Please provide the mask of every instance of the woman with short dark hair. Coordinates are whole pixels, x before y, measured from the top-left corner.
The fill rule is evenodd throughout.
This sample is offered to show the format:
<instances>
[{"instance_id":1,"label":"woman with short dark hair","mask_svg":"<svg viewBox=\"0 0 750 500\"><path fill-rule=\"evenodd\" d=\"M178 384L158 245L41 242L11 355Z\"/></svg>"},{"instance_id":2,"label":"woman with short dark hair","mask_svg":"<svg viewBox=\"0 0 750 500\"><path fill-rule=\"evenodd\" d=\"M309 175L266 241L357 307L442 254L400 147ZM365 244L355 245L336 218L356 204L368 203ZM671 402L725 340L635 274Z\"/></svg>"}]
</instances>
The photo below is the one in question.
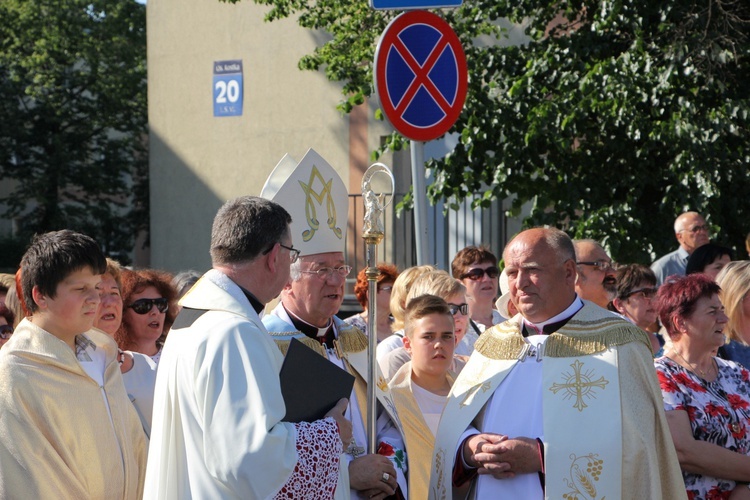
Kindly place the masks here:
<instances>
[{"instance_id":1,"label":"woman with short dark hair","mask_svg":"<svg viewBox=\"0 0 750 500\"><path fill-rule=\"evenodd\" d=\"M686 275L696 273L703 273L709 275L712 279L716 280L718 275L724 267L732 261L733 257L732 250L726 247L712 243L708 243L697 248L693 252L689 257L686 266Z\"/></svg>"},{"instance_id":2,"label":"woman with short dark hair","mask_svg":"<svg viewBox=\"0 0 750 500\"><path fill-rule=\"evenodd\" d=\"M664 340L659 336L649 330L657 321L657 313L653 303L654 298L658 289L656 277L654 273L650 268L640 264L631 264L618 268L616 275L616 296L609 305L609 309L617 312L648 333L654 355L660 355Z\"/></svg>"}]
</instances>

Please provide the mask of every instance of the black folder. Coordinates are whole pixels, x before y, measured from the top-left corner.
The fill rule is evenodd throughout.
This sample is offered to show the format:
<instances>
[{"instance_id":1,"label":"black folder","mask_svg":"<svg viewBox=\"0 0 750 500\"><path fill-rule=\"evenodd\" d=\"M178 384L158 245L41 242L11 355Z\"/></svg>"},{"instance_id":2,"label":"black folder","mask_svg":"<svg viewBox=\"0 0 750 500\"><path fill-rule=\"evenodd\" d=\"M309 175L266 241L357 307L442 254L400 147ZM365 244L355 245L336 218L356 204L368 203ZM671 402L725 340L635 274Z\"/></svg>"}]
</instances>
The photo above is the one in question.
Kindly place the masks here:
<instances>
[{"instance_id":1,"label":"black folder","mask_svg":"<svg viewBox=\"0 0 750 500\"><path fill-rule=\"evenodd\" d=\"M341 398L350 398L355 377L346 371L340 368L296 339L292 338L280 372L281 391L286 407L286 415L283 420L287 422L295 423L304 421L309 422L322 419Z\"/></svg>"}]
</instances>

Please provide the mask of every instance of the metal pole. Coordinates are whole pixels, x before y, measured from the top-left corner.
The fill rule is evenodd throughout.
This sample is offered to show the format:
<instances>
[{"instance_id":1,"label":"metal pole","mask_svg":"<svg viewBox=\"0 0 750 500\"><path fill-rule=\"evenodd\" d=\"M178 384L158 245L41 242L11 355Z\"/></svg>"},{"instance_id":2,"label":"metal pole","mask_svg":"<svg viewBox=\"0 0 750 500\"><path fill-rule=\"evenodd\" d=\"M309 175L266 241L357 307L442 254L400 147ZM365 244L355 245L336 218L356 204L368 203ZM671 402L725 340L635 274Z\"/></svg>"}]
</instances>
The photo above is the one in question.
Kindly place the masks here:
<instances>
[{"instance_id":1,"label":"metal pole","mask_svg":"<svg viewBox=\"0 0 750 500\"><path fill-rule=\"evenodd\" d=\"M377 163L370 166L363 176L362 183L362 191L365 210L363 229L363 237L366 243L366 250L367 268L365 273L368 281L368 370L367 411L367 454L377 453L377 431L376 427L377 415L377 375L378 371L376 361L377 329L377 279L380 274L377 264L377 246L382 240L384 236L384 227L380 219L384 210L392 199L395 186L395 181L389 169L381 163ZM386 174L390 182L390 193L384 192L379 193L374 190L371 184L373 178L377 173ZM385 202L386 197L390 198Z\"/></svg>"},{"instance_id":2,"label":"metal pole","mask_svg":"<svg viewBox=\"0 0 750 500\"><path fill-rule=\"evenodd\" d=\"M424 162L424 142L412 140L410 146L412 178L414 201L414 216L417 257L417 265L424 265L430 263L431 249L431 242L427 222L427 207Z\"/></svg>"},{"instance_id":3,"label":"metal pole","mask_svg":"<svg viewBox=\"0 0 750 500\"><path fill-rule=\"evenodd\" d=\"M376 425L377 418L376 411L377 398L376 389L376 358L375 354L377 343L377 279L380 274L376 261L377 243L366 239L367 267L366 274L368 282L368 373L367 416L367 429L368 441L366 453L372 454L377 452L376 432Z\"/></svg>"}]
</instances>

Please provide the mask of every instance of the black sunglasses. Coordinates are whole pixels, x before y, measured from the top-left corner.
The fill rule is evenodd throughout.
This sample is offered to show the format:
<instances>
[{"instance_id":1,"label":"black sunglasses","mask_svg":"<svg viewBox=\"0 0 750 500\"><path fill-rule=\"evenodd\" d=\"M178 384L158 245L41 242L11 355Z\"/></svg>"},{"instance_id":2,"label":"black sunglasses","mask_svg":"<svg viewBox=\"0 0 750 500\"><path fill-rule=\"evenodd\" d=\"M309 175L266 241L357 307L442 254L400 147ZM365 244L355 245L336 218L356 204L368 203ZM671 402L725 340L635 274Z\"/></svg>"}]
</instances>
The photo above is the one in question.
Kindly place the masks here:
<instances>
[{"instance_id":1,"label":"black sunglasses","mask_svg":"<svg viewBox=\"0 0 750 500\"><path fill-rule=\"evenodd\" d=\"M0 325L0 338L4 340L9 338L13 333L14 329L11 325L5 324L7 325Z\"/></svg>"},{"instance_id":2,"label":"black sunglasses","mask_svg":"<svg viewBox=\"0 0 750 500\"><path fill-rule=\"evenodd\" d=\"M468 313L468 305L467 303L457 304L448 303L448 304L451 314L455 316L459 311L463 315L467 315Z\"/></svg>"},{"instance_id":3,"label":"black sunglasses","mask_svg":"<svg viewBox=\"0 0 750 500\"><path fill-rule=\"evenodd\" d=\"M468 278L475 281L480 280L486 274L490 279L494 279L498 277L500 273L500 271L497 267L493 266L486 269L478 268L474 268L461 275L460 279Z\"/></svg>"},{"instance_id":4,"label":"black sunglasses","mask_svg":"<svg viewBox=\"0 0 750 500\"><path fill-rule=\"evenodd\" d=\"M125 307L131 308L137 314L142 315L146 314L150 312L153 306L156 306L157 310L161 313L165 313L168 309L168 299L164 298L159 298L155 299L140 299Z\"/></svg>"}]
</instances>

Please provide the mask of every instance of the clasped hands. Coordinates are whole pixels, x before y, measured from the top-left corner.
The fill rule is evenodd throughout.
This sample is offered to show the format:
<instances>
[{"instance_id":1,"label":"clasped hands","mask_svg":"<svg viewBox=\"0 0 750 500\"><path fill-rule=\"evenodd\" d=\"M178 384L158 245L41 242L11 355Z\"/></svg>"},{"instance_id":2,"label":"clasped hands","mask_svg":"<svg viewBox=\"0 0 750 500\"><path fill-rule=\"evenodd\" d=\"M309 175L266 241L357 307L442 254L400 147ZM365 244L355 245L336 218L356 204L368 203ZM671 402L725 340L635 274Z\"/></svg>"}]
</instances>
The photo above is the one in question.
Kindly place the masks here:
<instances>
[{"instance_id":1,"label":"clasped hands","mask_svg":"<svg viewBox=\"0 0 750 500\"><path fill-rule=\"evenodd\" d=\"M482 433L470 437L464 441L463 452L464 459L467 464L478 469L479 474L491 475L497 479L505 479L514 477L518 474L534 473L542 470L541 458L539 452L538 443L534 438L522 437L510 438L504 435L489 433Z\"/></svg>"}]
</instances>

